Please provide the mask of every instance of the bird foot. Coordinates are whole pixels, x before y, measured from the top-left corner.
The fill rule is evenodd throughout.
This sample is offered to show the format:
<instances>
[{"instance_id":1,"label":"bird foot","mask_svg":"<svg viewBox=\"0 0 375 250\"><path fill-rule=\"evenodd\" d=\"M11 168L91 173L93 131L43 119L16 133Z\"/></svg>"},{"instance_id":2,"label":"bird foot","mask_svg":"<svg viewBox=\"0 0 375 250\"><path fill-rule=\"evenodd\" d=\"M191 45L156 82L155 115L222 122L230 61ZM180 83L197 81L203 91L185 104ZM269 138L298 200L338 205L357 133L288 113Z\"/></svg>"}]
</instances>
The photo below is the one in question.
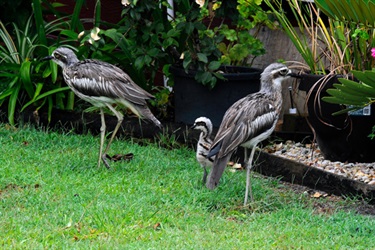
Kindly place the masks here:
<instances>
[{"instance_id":1,"label":"bird foot","mask_svg":"<svg viewBox=\"0 0 375 250\"><path fill-rule=\"evenodd\" d=\"M107 169L110 169L110 165L108 163L106 157L107 159L107 154L103 154L102 157L101 157L104 164Z\"/></svg>"},{"instance_id":2,"label":"bird foot","mask_svg":"<svg viewBox=\"0 0 375 250\"><path fill-rule=\"evenodd\" d=\"M124 160L129 161L133 159L134 155L133 153L130 153L126 154L116 154L112 156L110 156L107 154L104 156L108 159L115 162L122 160Z\"/></svg>"}]
</instances>

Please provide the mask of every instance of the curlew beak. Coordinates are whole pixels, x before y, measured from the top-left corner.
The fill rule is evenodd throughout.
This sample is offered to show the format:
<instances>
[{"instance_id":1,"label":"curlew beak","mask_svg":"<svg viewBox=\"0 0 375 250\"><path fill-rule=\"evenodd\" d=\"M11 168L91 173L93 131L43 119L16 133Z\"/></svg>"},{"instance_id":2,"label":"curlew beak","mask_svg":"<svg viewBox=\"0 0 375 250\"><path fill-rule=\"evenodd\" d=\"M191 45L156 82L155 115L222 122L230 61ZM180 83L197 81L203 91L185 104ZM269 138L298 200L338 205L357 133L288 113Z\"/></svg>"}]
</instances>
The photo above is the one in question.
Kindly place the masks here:
<instances>
[{"instance_id":1,"label":"curlew beak","mask_svg":"<svg viewBox=\"0 0 375 250\"><path fill-rule=\"evenodd\" d=\"M292 73L288 73L288 76L296 78L302 78L301 75L291 72Z\"/></svg>"},{"instance_id":2,"label":"curlew beak","mask_svg":"<svg viewBox=\"0 0 375 250\"><path fill-rule=\"evenodd\" d=\"M43 58L42 57L41 61L45 61L50 60L54 58L53 56L47 56Z\"/></svg>"}]
</instances>

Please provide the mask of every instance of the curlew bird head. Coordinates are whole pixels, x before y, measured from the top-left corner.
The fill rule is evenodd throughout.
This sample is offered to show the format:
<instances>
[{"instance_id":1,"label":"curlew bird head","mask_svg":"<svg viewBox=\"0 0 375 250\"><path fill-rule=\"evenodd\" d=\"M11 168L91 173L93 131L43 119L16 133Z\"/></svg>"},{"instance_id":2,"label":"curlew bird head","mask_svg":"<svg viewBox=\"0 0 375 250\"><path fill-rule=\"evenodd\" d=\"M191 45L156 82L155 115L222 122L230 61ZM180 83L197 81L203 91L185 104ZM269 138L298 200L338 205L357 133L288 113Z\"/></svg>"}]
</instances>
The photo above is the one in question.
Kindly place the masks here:
<instances>
[{"instance_id":1,"label":"curlew bird head","mask_svg":"<svg viewBox=\"0 0 375 250\"><path fill-rule=\"evenodd\" d=\"M292 71L285 65L281 63L273 63L266 67L261 75L261 88L264 89L264 88L271 89L276 88L280 89L281 87L281 83L286 79L292 76Z\"/></svg>"},{"instance_id":2,"label":"curlew bird head","mask_svg":"<svg viewBox=\"0 0 375 250\"><path fill-rule=\"evenodd\" d=\"M194 129L200 130L206 134L206 135L210 135L212 131L213 127L212 123L210 119L205 117L200 117L196 119L192 127Z\"/></svg>"},{"instance_id":3,"label":"curlew bird head","mask_svg":"<svg viewBox=\"0 0 375 250\"><path fill-rule=\"evenodd\" d=\"M79 61L77 57L74 52L70 49L65 47L60 47L53 51L53 52L51 56L48 56L42 59L43 60L52 60L56 63L63 68L67 67L76 63Z\"/></svg>"}]
</instances>

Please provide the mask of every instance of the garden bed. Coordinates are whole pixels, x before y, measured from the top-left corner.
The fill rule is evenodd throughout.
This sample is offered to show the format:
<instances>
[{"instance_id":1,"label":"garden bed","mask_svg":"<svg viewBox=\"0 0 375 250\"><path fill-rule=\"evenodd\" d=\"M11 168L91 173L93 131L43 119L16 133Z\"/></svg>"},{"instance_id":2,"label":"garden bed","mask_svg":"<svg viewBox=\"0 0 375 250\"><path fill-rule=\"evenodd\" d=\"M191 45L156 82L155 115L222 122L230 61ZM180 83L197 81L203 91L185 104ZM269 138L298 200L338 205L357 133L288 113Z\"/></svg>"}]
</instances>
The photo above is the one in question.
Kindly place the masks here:
<instances>
[{"instance_id":1,"label":"garden bed","mask_svg":"<svg viewBox=\"0 0 375 250\"><path fill-rule=\"evenodd\" d=\"M368 200L372 203L375 201L375 185L372 185L337 174L312 166L272 154L265 152L261 152L258 159L258 163L255 170L260 173L267 176L278 177L283 181L286 181L295 184L306 186L310 188L324 191L328 193L343 196L359 196Z\"/></svg>"}]
</instances>

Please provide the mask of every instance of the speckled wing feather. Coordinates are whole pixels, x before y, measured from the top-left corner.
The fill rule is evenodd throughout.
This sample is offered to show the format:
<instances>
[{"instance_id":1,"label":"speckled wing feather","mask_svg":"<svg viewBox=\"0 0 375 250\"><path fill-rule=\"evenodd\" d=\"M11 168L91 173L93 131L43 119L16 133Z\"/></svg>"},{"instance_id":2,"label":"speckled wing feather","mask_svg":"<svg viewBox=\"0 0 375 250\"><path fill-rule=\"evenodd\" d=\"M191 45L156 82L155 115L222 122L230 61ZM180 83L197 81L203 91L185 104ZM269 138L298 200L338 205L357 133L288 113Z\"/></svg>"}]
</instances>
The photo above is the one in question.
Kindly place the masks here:
<instances>
[{"instance_id":1,"label":"speckled wing feather","mask_svg":"<svg viewBox=\"0 0 375 250\"><path fill-rule=\"evenodd\" d=\"M271 130L275 126L275 122L278 118L278 114L277 109L280 107L275 107L271 96L259 92L247 96L239 100L228 109L223 118L223 121L215 138L210 151L208 157L216 156L214 163L206 184L207 188L212 189L216 188L227 164L234 151L242 144L261 134Z\"/></svg>"},{"instance_id":2,"label":"speckled wing feather","mask_svg":"<svg viewBox=\"0 0 375 250\"><path fill-rule=\"evenodd\" d=\"M211 151L209 155L210 157L213 153L217 153L217 157L222 157L233 151L243 143L260 134L268 130L273 126L275 121L278 117L277 107L274 106L274 102L267 96L263 93L258 92L247 96L234 103L227 111L224 116L223 121L215 138L211 147Z\"/></svg>"},{"instance_id":3,"label":"speckled wing feather","mask_svg":"<svg viewBox=\"0 0 375 250\"><path fill-rule=\"evenodd\" d=\"M79 62L65 69L64 77L70 79L66 79L73 89L88 96L104 96L112 98L121 98L127 100L127 101L137 105L146 105L146 100L154 97L134 83L130 77L119 68L108 63L91 59L87 59ZM74 81L70 80L75 77Z\"/></svg>"}]
</instances>

